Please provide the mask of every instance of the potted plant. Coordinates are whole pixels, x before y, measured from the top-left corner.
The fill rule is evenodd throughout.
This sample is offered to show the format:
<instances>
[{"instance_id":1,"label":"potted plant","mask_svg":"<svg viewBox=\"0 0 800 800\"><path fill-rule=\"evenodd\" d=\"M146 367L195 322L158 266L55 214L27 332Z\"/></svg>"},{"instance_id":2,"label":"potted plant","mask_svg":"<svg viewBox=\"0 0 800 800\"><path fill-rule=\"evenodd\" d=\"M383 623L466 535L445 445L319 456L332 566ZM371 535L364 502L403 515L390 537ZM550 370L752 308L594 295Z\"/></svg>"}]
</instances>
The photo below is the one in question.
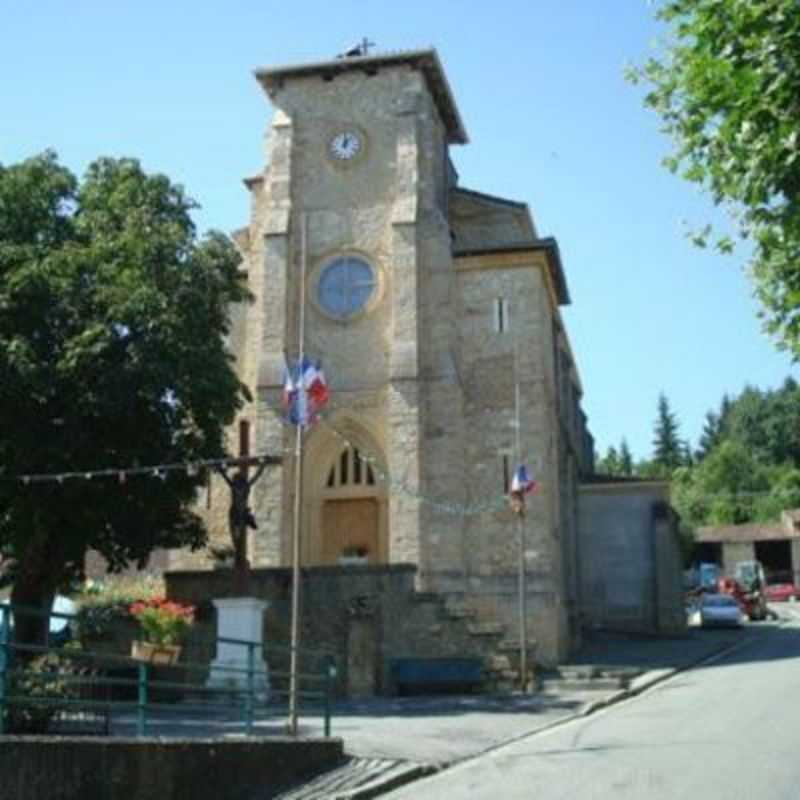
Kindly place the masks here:
<instances>
[{"instance_id":1,"label":"potted plant","mask_svg":"<svg viewBox=\"0 0 800 800\"><path fill-rule=\"evenodd\" d=\"M194 606L184 605L162 598L154 598L133 603L129 609L131 615L138 621L144 634L144 640L136 640L132 642L132 655L134 659L147 661L153 664L167 665L176 664L181 651L181 643L194 621Z\"/></svg>"}]
</instances>

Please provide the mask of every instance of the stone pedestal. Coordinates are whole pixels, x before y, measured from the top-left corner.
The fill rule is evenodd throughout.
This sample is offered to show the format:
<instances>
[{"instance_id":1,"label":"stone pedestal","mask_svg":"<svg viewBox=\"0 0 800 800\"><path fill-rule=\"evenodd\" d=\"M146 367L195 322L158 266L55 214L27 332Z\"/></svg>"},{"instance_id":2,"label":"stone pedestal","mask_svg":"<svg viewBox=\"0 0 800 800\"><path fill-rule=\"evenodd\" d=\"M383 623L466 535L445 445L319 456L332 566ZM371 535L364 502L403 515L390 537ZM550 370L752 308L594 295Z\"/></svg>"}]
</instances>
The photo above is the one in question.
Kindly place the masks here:
<instances>
[{"instance_id":1,"label":"stone pedestal","mask_svg":"<svg viewBox=\"0 0 800 800\"><path fill-rule=\"evenodd\" d=\"M217 611L217 654L211 665L207 686L215 688L228 688L234 690L245 690L248 685L248 646L218 639L230 639L257 643L253 649L254 689L259 699L266 699L269 692L269 679L268 668L263 658L263 614L268 606L267 602L255 598L241 597L216 599L212 601Z\"/></svg>"}]
</instances>

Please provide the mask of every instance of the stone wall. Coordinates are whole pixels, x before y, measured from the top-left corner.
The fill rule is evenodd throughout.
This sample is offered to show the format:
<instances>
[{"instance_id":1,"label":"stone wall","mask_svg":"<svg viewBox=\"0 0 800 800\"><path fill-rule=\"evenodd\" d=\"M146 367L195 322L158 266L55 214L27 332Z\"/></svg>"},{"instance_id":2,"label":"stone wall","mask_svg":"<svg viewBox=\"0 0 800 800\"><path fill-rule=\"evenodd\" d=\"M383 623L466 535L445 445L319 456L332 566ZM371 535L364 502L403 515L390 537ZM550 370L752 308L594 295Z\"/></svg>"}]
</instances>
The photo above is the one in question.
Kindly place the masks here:
<instances>
[{"instance_id":1,"label":"stone wall","mask_svg":"<svg viewBox=\"0 0 800 800\"><path fill-rule=\"evenodd\" d=\"M341 694L350 694L356 683L364 693L393 693L390 672L392 659L403 657L488 657L504 633L500 629L493 636L473 624L470 618L451 617L441 596L414 591L416 567L402 565L311 567L301 569L301 647L317 650L301 655L301 668L318 670L328 653L335 657L338 670L336 690ZM252 594L269 603L264 622L264 638L273 687L283 687L288 666L287 644L290 640L291 570L287 568L254 569L252 576ZM210 607L209 598L226 596L230 592L231 576L228 570L167 573L168 596L174 599ZM371 692L364 690L365 678L360 660L364 649L371 654ZM214 623L212 618L200 635L206 639L214 635ZM515 584L493 586L513 598Z\"/></svg>"},{"instance_id":2,"label":"stone wall","mask_svg":"<svg viewBox=\"0 0 800 800\"><path fill-rule=\"evenodd\" d=\"M667 511L668 485L661 483L632 483L590 484L581 486L579 510L579 544L580 606L583 623L589 627L649 632L675 632L685 627L682 590L680 550L674 516Z\"/></svg>"},{"instance_id":3,"label":"stone wall","mask_svg":"<svg viewBox=\"0 0 800 800\"><path fill-rule=\"evenodd\" d=\"M5 736L0 751L0 797L30 800L73 800L77 798L112 800L248 800L254 797L267 799L336 765L344 759L341 739L296 740L277 737L266 739L249 738L236 741L199 739L183 740Z\"/></svg>"}]
</instances>

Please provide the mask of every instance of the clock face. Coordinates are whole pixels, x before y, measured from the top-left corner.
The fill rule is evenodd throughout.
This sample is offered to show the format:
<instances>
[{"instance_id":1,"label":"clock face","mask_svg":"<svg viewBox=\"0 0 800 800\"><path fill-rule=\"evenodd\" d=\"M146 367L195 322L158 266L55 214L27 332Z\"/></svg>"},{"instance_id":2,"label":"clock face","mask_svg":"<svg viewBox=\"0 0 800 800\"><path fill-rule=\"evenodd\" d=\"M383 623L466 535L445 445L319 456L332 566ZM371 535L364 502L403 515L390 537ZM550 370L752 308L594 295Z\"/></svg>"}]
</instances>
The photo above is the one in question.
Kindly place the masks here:
<instances>
[{"instance_id":1,"label":"clock face","mask_svg":"<svg viewBox=\"0 0 800 800\"><path fill-rule=\"evenodd\" d=\"M362 142L361 135L353 131L344 131L335 135L330 141L329 147L331 156L336 160L345 161L352 160L358 155L362 148Z\"/></svg>"}]
</instances>

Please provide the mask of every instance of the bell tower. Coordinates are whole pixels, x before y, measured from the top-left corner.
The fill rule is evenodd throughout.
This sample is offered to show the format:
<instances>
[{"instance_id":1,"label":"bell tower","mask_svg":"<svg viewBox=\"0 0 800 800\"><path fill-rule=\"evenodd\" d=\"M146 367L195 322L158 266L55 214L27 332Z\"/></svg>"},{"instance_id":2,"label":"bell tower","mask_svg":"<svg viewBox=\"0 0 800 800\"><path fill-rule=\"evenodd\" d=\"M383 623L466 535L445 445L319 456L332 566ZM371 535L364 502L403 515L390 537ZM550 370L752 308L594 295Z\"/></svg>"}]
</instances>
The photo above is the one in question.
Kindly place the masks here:
<instances>
[{"instance_id":1,"label":"bell tower","mask_svg":"<svg viewBox=\"0 0 800 800\"><path fill-rule=\"evenodd\" d=\"M382 55L358 55L321 62L256 70L256 77L274 106L265 170L247 182L252 198L251 223L238 237L255 301L245 312L238 330L241 372L255 399L247 412L254 427L256 452L284 450L285 464L253 491L258 527L252 562L271 566L289 562L294 469L290 429L283 423L280 407L284 354L297 351L299 308L305 304L305 352L323 362L332 396L325 420L307 433L308 447L330 457L356 449L381 486L376 513L353 512L352 519L367 519L379 529L374 540L383 542L369 558L418 564L423 585L430 574L459 570L462 557L457 518L442 514L435 498L457 499L464 491L452 467L463 460L462 401L457 369L458 330L456 292L447 204L451 170L447 148L468 140L438 56L433 49ZM344 534L326 532L326 520L345 513L328 492L328 470L305 464L303 480L303 562L310 564L333 552L330 537Z\"/></svg>"}]
</instances>

